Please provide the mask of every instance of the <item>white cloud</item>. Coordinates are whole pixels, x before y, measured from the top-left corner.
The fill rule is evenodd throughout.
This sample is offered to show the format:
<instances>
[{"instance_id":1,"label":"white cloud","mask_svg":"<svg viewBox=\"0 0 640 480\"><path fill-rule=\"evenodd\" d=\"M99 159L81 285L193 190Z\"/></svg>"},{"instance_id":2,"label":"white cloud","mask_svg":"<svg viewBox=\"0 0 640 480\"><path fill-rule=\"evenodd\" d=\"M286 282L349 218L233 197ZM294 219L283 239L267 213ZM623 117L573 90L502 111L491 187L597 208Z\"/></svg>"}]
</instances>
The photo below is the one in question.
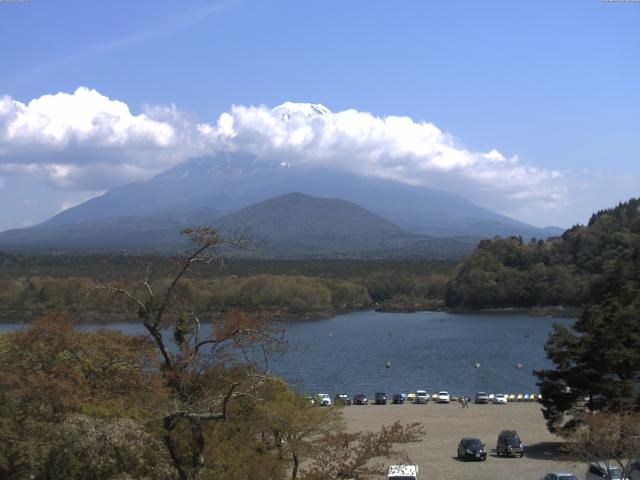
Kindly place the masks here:
<instances>
[{"instance_id":1,"label":"white cloud","mask_svg":"<svg viewBox=\"0 0 640 480\"><path fill-rule=\"evenodd\" d=\"M102 195L105 191L84 191L82 192L75 192L61 202L56 214L61 212L77 205L97 196Z\"/></svg>"},{"instance_id":2,"label":"white cloud","mask_svg":"<svg viewBox=\"0 0 640 480\"><path fill-rule=\"evenodd\" d=\"M90 183L89 188L108 188L128 181L146 178L174 165L188 156L200 153L207 148L200 141L207 139L199 131L197 124L186 117L173 106L163 107L145 107L139 115L132 114L126 103L111 99L93 90L81 86L73 94L61 93L39 97L25 104L6 96L0 98L0 171L43 176L59 187L73 189L87 189L86 181Z\"/></svg>"},{"instance_id":3,"label":"white cloud","mask_svg":"<svg viewBox=\"0 0 640 480\"><path fill-rule=\"evenodd\" d=\"M551 208L563 202L566 192L563 173L524 163L516 156L506 156L495 149L484 152L474 152L465 148L454 137L428 122L417 121L405 116L379 117L352 109L333 113L321 105L286 103L272 109L264 106L234 106L213 124L200 123L182 113L174 106L145 106L140 113L134 114L126 103L111 99L93 90L81 86L75 92L41 96L25 104L7 96L0 98L0 175L22 174L45 179L57 188L75 191L100 191L135 180L146 179L194 155L211 154L224 149L253 153L261 160L312 167L320 166L346 170L361 175L389 178L415 185L429 185L455 192L503 212L514 212L523 207Z\"/></svg>"},{"instance_id":4,"label":"white cloud","mask_svg":"<svg viewBox=\"0 0 640 480\"><path fill-rule=\"evenodd\" d=\"M504 205L505 201L531 201L541 208L551 208L563 200L566 193L561 172L539 168L522 162L516 156L506 157L496 149L485 152L472 152L465 148L453 137L432 123L415 121L408 117L397 116L379 117L352 109L334 113L320 105L286 103L275 108L235 106L219 117L216 129L209 134L218 136L214 143L241 151L249 151L264 159L274 159L291 164L331 166L363 175L389 178L412 184L427 185L455 191L476 200L484 200L484 204Z\"/></svg>"}]
</instances>

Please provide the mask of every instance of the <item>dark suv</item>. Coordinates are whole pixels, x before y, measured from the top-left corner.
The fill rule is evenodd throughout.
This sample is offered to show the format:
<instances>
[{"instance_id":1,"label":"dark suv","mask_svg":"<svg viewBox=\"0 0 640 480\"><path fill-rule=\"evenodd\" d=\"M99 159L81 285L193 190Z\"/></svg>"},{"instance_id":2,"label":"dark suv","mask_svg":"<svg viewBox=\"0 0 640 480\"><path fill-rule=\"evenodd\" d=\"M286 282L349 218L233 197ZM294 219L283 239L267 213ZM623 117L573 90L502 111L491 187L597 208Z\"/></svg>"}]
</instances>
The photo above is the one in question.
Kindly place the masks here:
<instances>
[{"instance_id":1,"label":"dark suv","mask_svg":"<svg viewBox=\"0 0 640 480\"><path fill-rule=\"evenodd\" d=\"M515 430L504 430L499 435L497 443L496 452L497 456L518 456L522 457L524 453L524 447L520 438Z\"/></svg>"},{"instance_id":2,"label":"dark suv","mask_svg":"<svg viewBox=\"0 0 640 480\"><path fill-rule=\"evenodd\" d=\"M403 395L404 394L397 393L393 395L392 399L392 403L395 404L404 404L405 398Z\"/></svg>"},{"instance_id":3,"label":"dark suv","mask_svg":"<svg viewBox=\"0 0 640 480\"><path fill-rule=\"evenodd\" d=\"M368 405L368 400L364 394L356 394L353 398L353 405Z\"/></svg>"},{"instance_id":4,"label":"dark suv","mask_svg":"<svg viewBox=\"0 0 640 480\"><path fill-rule=\"evenodd\" d=\"M375 395L375 404L378 405L385 405L387 404L387 400L386 395L384 392L376 392Z\"/></svg>"}]
</instances>

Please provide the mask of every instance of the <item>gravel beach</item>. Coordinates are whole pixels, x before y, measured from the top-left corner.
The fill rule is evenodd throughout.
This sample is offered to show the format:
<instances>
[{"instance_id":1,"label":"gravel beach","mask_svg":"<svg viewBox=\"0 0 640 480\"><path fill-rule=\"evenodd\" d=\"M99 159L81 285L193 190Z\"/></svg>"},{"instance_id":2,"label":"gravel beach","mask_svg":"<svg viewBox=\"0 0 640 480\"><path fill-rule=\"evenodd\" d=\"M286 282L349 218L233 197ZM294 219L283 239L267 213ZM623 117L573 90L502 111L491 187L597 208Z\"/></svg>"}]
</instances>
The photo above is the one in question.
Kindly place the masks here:
<instances>
[{"instance_id":1,"label":"gravel beach","mask_svg":"<svg viewBox=\"0 0 640 480\"><path fill-rule=\"evenodd\" d=\"M560 439L547 432L539 403L510 403L506 405L482 405L470 404L469 408L462 408L456 401L449 404L436 404L431 402L426 405L407 404L401 405L388 405L350 406L343 409L348 429L352 431L378 430L381 426L398 421L402 423L423 422L426 433L421 443L409 444L403 447L414 463L419 465L420 480L440 479L445 480L471 479L484 480L541 479L549 472L563 470L575 473L582 480L586 471L586 464L577 464L563 460L558 453ZM525 446L524 458L505 458L496 456L495 450L498 434L504 429L517 430ZM461 461L457 459L457 444L463 436L479 437L487 446L488 456L485 462Z\"/></svg>"}]
</instances>

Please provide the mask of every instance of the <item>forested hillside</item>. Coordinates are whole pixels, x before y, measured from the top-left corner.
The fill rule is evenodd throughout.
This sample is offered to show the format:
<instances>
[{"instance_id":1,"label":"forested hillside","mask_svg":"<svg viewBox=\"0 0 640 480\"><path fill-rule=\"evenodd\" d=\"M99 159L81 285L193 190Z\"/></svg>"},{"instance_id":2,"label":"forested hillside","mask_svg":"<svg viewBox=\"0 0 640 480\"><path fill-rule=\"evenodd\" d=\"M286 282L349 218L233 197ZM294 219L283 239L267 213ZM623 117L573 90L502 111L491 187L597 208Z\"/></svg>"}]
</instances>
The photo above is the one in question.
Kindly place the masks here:
<instances>
[{"instance_id":1,"label":"forested hillside","mask_svg":"<svg viewBox=\"0 0 640 480\"><path fill-rule=\"evenodd\" d=\"M594 214L586 226L576 226L566 231L562 236L538 241L523 242L520 237L500 238L482 241L476 250L458 266L447 288L446 297L447 307L460 309L503 308L529 308L539 306L581 306L585 304L602 302L607 288L607 279L616 278L623 283L634 283L632 272L639 270L640 254L640 199L633 199L614 208L600 211ZM620 288L637 288L637 285L621 285Z\"/></svg>"},{"instance_id":2,"label":"forested hillside","mask_svg":"<svg viewBox=\"0 0 640 480\"><path fill-rule=\"evenodd\" d=\"M372 260L249 260L233 259L225 262L224 267L205 265L195 274L188 275L181 284L180 295L202 311L213 313L237 308L249 312L268 312L288 318L295 317L308 318L364 309L377 308L388 310L417 310L441 306L447 281L454 263L422 259ZM97 285L143 278L148 272L154 276L153 288L162 288L172 273L172 262L165 257L142 257L115 255L71 256L26 256L0 253L0 321L28 320L50 310L71 312L80 320L120 321L125 307L122 303L104 298L104 292L87 293Z\"/></svg>"}]
</instances>

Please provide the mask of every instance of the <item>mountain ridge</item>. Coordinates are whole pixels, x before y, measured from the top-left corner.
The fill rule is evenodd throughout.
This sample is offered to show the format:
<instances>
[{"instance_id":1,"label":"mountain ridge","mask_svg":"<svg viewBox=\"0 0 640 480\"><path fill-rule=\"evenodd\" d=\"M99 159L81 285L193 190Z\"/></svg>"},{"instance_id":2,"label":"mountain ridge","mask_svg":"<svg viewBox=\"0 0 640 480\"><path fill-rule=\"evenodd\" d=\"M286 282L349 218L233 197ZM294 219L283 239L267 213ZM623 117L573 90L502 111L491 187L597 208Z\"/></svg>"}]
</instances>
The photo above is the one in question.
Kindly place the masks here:
<instances>
[{"instance_id":1,"label":"mountain ridge","mask_svg":"<svg viewBox=\"0 0 640 480\"><path fill-rule=\"evenodd\" d=\"M403 229L414 233L440 237L457 236L476 236L490 238L496 235L545 238L562 232L542 229L483 208L458 195L436 189L409 185L392 180L360 176L347 172L326 169L293 166L284 161L260 161L254 156L246 154L234 154L227 152L214 156L193 158L144 182L137 182L113 189L100 196L64 211L43 223L53 225L126 215L146 215L155 210L171 208L181 204L192 208L207 207L230 213L267 199L293 192L298 192L313 196L343 199L357 204L391 221Z\"/></svg>"}]
</instances>

